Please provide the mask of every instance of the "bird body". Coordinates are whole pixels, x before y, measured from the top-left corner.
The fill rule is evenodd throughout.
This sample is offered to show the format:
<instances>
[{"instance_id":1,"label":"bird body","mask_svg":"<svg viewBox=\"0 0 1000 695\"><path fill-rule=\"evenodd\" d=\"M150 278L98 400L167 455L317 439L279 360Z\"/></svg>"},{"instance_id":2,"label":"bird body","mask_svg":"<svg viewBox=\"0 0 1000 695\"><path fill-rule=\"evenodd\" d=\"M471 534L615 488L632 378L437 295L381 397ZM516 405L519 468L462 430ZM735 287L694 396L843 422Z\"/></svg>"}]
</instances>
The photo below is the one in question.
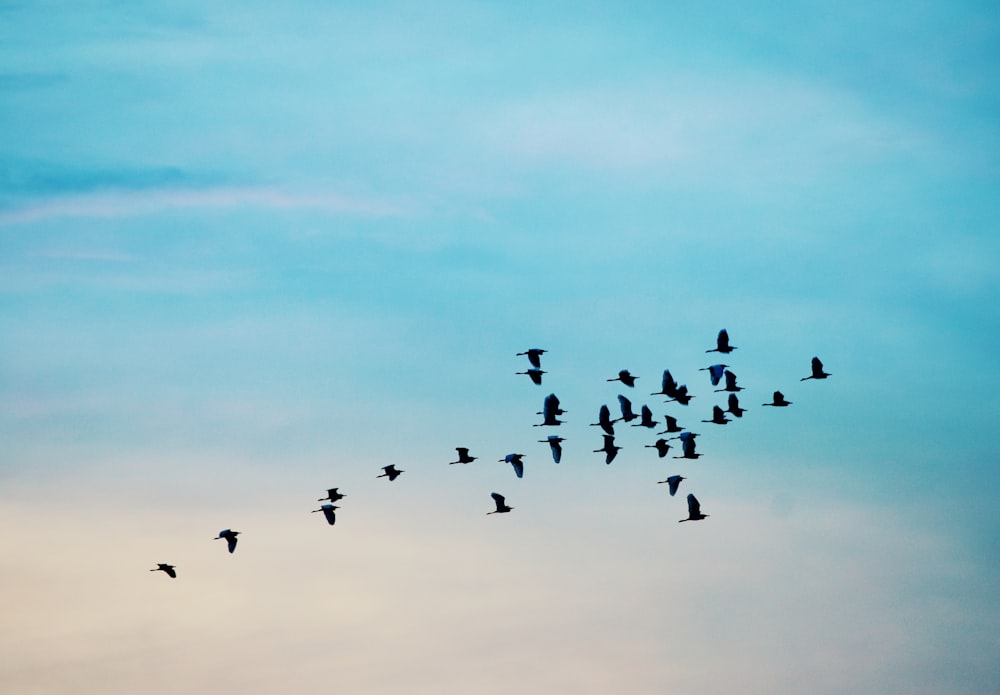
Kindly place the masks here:
<instances>
[{"instance_id":1,"label":"bird body","mask_svg":"<svg viewBox=\"0 0 1000 695\"><path fill-rule=\"evenodd\" d=\"M340 507L330 504L323 504L320 509L311 511L314 513L319 512L323 513L329 525L334 525L336 520L335 511Z\"/></svg>"},{"instance_id":2,"label":"bird body","mask_svg":"<svg viewBox=\"0 0 1000 695\"><path fill-rule=\"evenodd\" d=\"M396 469L394 465L391 464L382 468L384 472L383 474L376 476L378 478L387 477L389 481L394 481L401 473L406 471Z\"/></svg>"},{"instance_id":3,"label":"bird body","mask_svg":"<svg viewBox=\"0 0 1000 695\"><path fill-rule=\"evenodd\" d=\"M157 568L149 570L152 572L162 571L170 577L172 578L176 578L175 566L163 563L158 563Z\"/></svg>"},{"instance_id":4,"label":"bird body","mask_svg":"<svg viewBox=\"0 0 1000 695\"><path fill-rule=\"evenodd\" d=\"M669 487L669 495L674 497L679 487L680 482L686 478L680 475L673 475L662 481L658 481L658 484L666 483Z\"/></svg>"},{"instance_id":5,"label":"bird body","mask_svg":"<svg viewBox=\"0 0 1000 695\"><path fill-rule=\"evenodd\" d=\"M218 533L220 534L214 539L226 539L228 547L228 552L232 554L235 550L237 543L237 537L241 532L224 529Z\"/></svg>"},{"instance_id":6,"label":"bird body","mask_svg":"<svg viewBox=\"0 0 1000 695\"><path fill-rule=\"evenodd\" d=\"M465 447L455 447L458 455L458 460L448 463L451 464L467 464L473 462L477 457L469 456L469 449Z\"/></svg>"},{"instance_id":7,"label":"bird body","mask_svg":"<svg viewBox=\"0 0 1000 695\"><path fill-rule=\"evenodd\" d=\"M688 494L687 498L689 514L686 519L679 520L680 522L701 520L708 517L709 515L701 513L700 504L693 494Z\"/></svg>"},{"instance_id":8,"label":"bird body","mask_svg":"<svg viewBox=\"0 0 1000 695\"><path fill-rule=\"evenodd\" d=\"M628 369L624 370L620 370L617 377L612 379L607 379L608 382L615 381L620 381L626 386L631 388L635 386L635 381L638 377L631 375Z\"/></svg>"},{"instance_id":9,"label":"bird body","mask_svg":"<svg viewBox=\"0 0 1000 695\"><path fill-rule=\"evenodd\" d=\"M496 510L486 514L491 514L506 513L510 512L513 508L507 505L505 501L505 497L494 491L491 495L496 505Z\"/></svg>"},{"instance_id":10,"label":"bird body","mask_svg":"<svg viewBox=\"0 0 1000 695\"><path fill-rule=\"evenodd\" d=\"M811 363L811 375L803 378L800 381L811 379L824 379L832 375L824 372L822 363L818 357L813 357Z\"/></svg>"},{"instance_id":11,"label":"bird body","mask_svg":"<svg viewBox=\"0 0 1000 695\"><path fill-rule=\"evenodd\" d=\"M773 394L773 402L761 404L765 406L784 407L792 404L792 402L787 401L783 395L780 391L775 391Z\"/></svg>"}]
</instances>

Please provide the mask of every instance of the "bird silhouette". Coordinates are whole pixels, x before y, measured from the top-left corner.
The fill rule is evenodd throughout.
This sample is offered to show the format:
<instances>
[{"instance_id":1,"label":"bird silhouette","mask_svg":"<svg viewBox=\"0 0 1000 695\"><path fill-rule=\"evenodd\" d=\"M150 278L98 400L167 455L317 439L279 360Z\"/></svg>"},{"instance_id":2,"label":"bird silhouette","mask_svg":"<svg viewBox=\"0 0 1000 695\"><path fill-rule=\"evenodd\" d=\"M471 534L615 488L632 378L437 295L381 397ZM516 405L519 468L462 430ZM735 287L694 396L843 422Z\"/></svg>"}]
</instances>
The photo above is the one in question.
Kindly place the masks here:
<instances>
[{"instance_id":1,"label":"bird silhouette","mask_svg":"<svg viewBox=\"0 0 1000 695\"><path fill-rule=\"evenodd\" d=\"M822 363L818 357L813 357L811 361L811 375L803 378L800 381L811 379L824 379L832 375L831 374L824 372Z\"/></svg>"},{"instance_id":2,"label":"bird silhouette","mask_svg":"<svg viewBox=\"0 0 1000 695\"><path fill-rule=\"evenodd\" d=\"M513 508L507 505L505 501L505 497L495 492L490 494L496 505L496 511L488 512L487 515L491 514L506 513L510 512Z\"/></svg>"},{"instance_id":3,"label":"bird silhouette","mask_svg":"<svg viewBox=\"0 0 1000 695\"><path fill-rule=\"evenodd\" d=\"M699 369L699 371L709 371L710 380L712 385L715 386L719 384L724 372L728 365L724 364L716 364L708 367Z\"/></svg>"},{"instance_id":4,"label":"bird silhouette","mask_svg":"<svg viewBox=\"0 0 1000 695\"><path fill-rule=\"evenodd\" d=\"M608 435L603 435L604 443L602 448L594 451L594 453L602 452L606 454L606 464L610 464L615 458L618 452L622 447L616 446L614 440L614 436Z\"/></svg>"},{"instance_id":5,"label":"bird silhouette","mask_svg":"<svg viewBox=\"0 0 1000 695\"><path fill-rule=\"evenodd\" d=\"M332 488L327 490L327 497L320 498L316 501L324 501L328 500L331 502L335 502L345 497L345 494L339 493L338 488Z\"/></svg>"},{"instance_id":6,"label":"bird silhouette","mask_svg":"<svg viewBox=\"0 0 1000 695\"><path fill-rule=\"evenodd\" d=\"M661 432L656 433L660 434L677 433L683 431L684 428L679 426L676 418L672 416L668 415L665 418L667 429Z\"/></svg>"},{"instance_id":7,"label":"bird silhouette","mask_svg":"<svg viewBox=\"0 0 1000 695\"><path fill-rule=\"evenodd\" d=\"M629 388L634 387L635 381L639 377L631 375L628 369L618 371L618 377L611 379L607 379L608 382L619 381Z\"/></svg>"},{"instance_id":8,"label":"bird silhouette","mask_svg":"<svg viewBox=\"0 0 1000 695\"><path fill-rule=\"evenodd\" d=\"M734 393L730 393L728 400L728 406L727 411L736 417L741 418L746 409L742 408L739 403L738 396Z\"/></svg>"},{"instance_id":9,"label":"bird silhouette","mask_svg":"<svg viewBox=\"0 0 1000 695\"><path fill-rule=\"evenodd\" d=\"M658 481L658 484L666 483L669 487L669 495L674 497L679 487L680 482L686 478L680 475L673 475L662 481Z\"/></svg>"},{"instance_id":10,"label":"bird silhouette","mask_svg":"<svg viewBox=\"0 0 1000 695\"><path fill-rule=\"evenodd\" d=\"M727 354L738 348L729 345L729 336L726 329L721 329L717 335L716 346L714 349L706 350L706 352L717 352Z\"/></svg>"},{"instance_id":11,"label":"bird silhouette","mask_svg":"<svg viewBox=\"0 0 1000 695\"><path fill-rule=\"evenodd\" d=\"M657 450L659 458L663 458L667 456L667 454L671 448L671 445L665 440L661 438L656 441L653 445L645 445L646 448L654 448Z\"/></svg>"},{"instance_id":12,"label":"bird silhouette","mask_svg":"<svg viewBox=\"0 0 1000 695\"><path fill-rule=\"evenodd\" d=\"M469 449L465 447L455 447L458 455L458 460L448 463L451 464L467 464L472 462L478 458L469 455Z\"/></svg>"},{"instance_id":13,"label":"bird silhouette","mask_svg":"<svg viewBox=\"0 0 1000 695\"><path fill-rule=\"evenodd\" d=\"M676 402L682 405L687 406L692 398L695 397L688 393L688 389L686 385L682 385L676 388L672 398L667 399L667 402Z\"/></svg>"},{"instance_id":14,"label":"bird silhouette","mask_svg":"<svg viewBox=\"0 0 1000 695\"><path fill-rule=\"evenodd\" d=\"M773 402L761 404L765 406L784 407L792 404L792 402L787 401L783 395L780 391L775 391L773 394Z\"/></svg>"},{"instance_id":15,"label":"bird silhouette","mask_svg":"<svg viewBox=\"0 0 1000 695\"><path fill-rule=\"evenodd\" d=\"M504 459L500 459L499 462L503 462L511 464L518 478L523 478L523 459L524 454L515 453L511 453L506 455Z\"/></svg>"},{"instance_id":16,"label":"bird silhouette","mask_svg":"<svg viewBox=\"0 0 1000 695\"><path fill-rule=\"evenodd\" d=\"M334 525L336 520L335 511L339 507L332 504L323 504L320 509L312 510L313 513L319 512L323 513L329 525Z\"/></svg>"},{"instance_id":17,"label":"bird silhouette","mask_svg":"<svg viewBox=\"0 0 1000 695\"><path fill-rule=\"evenodd\" d=\"M383 467L382 470L385 472L375 477L380 478L387 477L389 481L394 481L401 473L406 471L396 469L394 465L391 464Z\"/></svg>"},{"instance_id":18,"label":"bird silhouette","mask_svg":"<svg viewBox=\"0 0 1000 695\"><path fill-rule=\"evenodd\" d=\"M516 353L517 356L526 355L531 365L537 369L540 368L540 356L547 351L543 349L533 348L523 352Z\"/></svg>"},{"instance_id":19,"label":"bird silhouette","mask_svg":"<svg viewBox=\"0 0 1000 695\"><path fill-rule=\"evenodd\" d=\"M542 376L545 372L538 368L532 368L522 372L517 372L514 374L521 375L528 375L532 382L537 385L541 385L542 381Z\"/></svg>"},{"instance_id":20,"label":"bird silhouette","mask_svg":"<svg viewBox=\"0 0 1000 695\"><path fill-rule=\"evenodd\" d=\"M723 425L728 424L729 419L725 417L725 411L720 406L716 405L713 408L713 417L709 420L701 420L705 422Z\"/></svg>"},{"instance_id":21,"label":"bird silhouette","mask_svg":"<svg viewBox=\"0 0 1000 695\"><path fill-rule=\"evenodd\" d=\"M632 425L633 426L640 426L652 429L656 427L656 421L653 416L652 412L648 406L644 404L641 406L640 417L640 422Z\"/></svg>"},{"instance_id":22,"label":"bird silhouette","mask_svg":"<svg viewBox=\"0 0 1000 695\"><path fill-rule=\"evenodd\" d=\"M696 459L699 458L702 454L696 452L696 443L695 436L683 436L686 434L693 435L693 433L681 433L682 447L682 456L672 458Z\"/></svg>"},{"instance_id":23,"label":"bird silhouette","mask_svg":"<svg viewBox=\"0 0 1000 695\"><path fill-rule=\"evenodd\" d=\"M678 385L669 370L664 370L661 385L661 391L652 393L649 395L664 395L673 398L677 391Z\"/></svg>"},{"instance_id":24,"label":"bird silhouette","mask_svg":"<svg viewBox=\"0 0 1000 695\"><path fill-rule=\"evenodd\" d=\"M610 416L610 411L607 405L602 405L599 411L598 423L591 423L590 426L600 426L606 434L613 436L614 434L614 422Z\"/></svg>"},{"instance_id":25,"label":"bird silhouette","mask_svg":"<svg viewBox=\"0 0 1000 695\"><path fill-rule=\"evenodd\" d=\"M223 529L215 539L226 539L228 547L228 552L232 554L235 550L237 543L237 536L240 532L227 529Z\"/></svg>"},{"instance_id":26,"label":"bird silhouette","mask_svg":"<svg viewBox=\"0 0 1000 695\"><path fill-rule=\"evenodd\" d=\"M688 510L688 517L685 519L679 520L680 522L701 520L710 516L706 514L702 514L700 504L693 494L687 494Z\"/></svg>"},{"instance_id":27,"label":"bird silhouette","mask_svg":"<svg viewBox=\"0 0 1000 695\"><path fill-rule=\"evenodd\" d=\"M566 412L560 408L560 401L554 394L550 394L544 399L543 406L543 411L535 414L543 414L543 422L533 426L558 426L564 422L556 418Z\"/></svg>"},{"instance_id":28,"label":"bird silhouette","mask_svg":"<svg viewBox=\"0 0 1000 695\"><path fill-rule=\"evenodd\" d=\"M550 435L544 440L537 440L540 442L549 444L552 456L555 463L560 463L562 453L561 442L565 441L565 439L556 435Z\"/></svg>"},{"instance_id":29,"label":"bird silhouette","mask_svg":"<svg viewBox=\"0 0 1000 695\"><path fill-rule=\"evenodd\" d=\"M633 420L638 418L639 416L633 412L631 401L627 398L621 395L618 395L618 399L620 406L622 417L618 419L628 423L629 423Z\"/></svg>"},{"instance_id":30,"label":"bird silhouette","mask_svg":"<svg viewBox=\"0 0 1000 695\"><path fill-rule=\"evenodd\" d=\"M152 572L162 571L172 578L176 578L175 566L163 563L158 563L157 568L149 570Z\"/></svg>"},{"instance_id":31,"label":"bird silhouette","mask_svg":"<svg viewBox=\"0 0 1000 695\"><path fill-rule=\"evenodd\" d=\"M743 388L737 385L737 377L734 373L727 369L724 374L725 378L725 385L723 389L716 389L716 392L737 392L743 390Z\"/></svg>"}]
</instances>

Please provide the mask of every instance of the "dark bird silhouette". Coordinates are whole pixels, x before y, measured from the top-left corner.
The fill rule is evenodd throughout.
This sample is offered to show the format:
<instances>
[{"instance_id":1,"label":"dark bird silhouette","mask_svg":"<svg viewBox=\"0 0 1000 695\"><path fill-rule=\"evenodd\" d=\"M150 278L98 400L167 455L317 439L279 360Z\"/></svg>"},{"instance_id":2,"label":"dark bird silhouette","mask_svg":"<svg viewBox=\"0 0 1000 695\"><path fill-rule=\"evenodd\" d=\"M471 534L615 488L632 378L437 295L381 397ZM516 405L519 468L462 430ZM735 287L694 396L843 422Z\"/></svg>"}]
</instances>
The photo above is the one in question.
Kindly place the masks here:
<instances>
[{"instance_id":1,"label":"dark bird silhouette","mask_svg":"<svg viewBox=\"0 0 1000 695\"><path fill-rule=\"evenodd\" d=\"M668 398L667 402L677 402L681 405L686 406L690 403L690 401L694 396L689 395L687 385L682 385L675 390L672 398Z\"/></svg>"},{"instance_id":2,"label":"dark bird silhouette","mask_svg":"<svg viewBox=\"0 0 1000 695\"><path fill-rule=\"evenodd\" d=\"M514 453L510 454L506 455L504 459L499 460L499 462L503 462L511 464L518 478L523 478L523 459L524 454Z\"/></svg>"},{"instance_id":3,"label":"dark bird silhouette","mask_svg":"<svg viewBox=\"0 0 1000 695\"><path fill-rule=\"evenodd\" d=\"M665 440L661 438L656 441L653 445L645 445L646 448L654 448L657 450L659 458L663 458L667 456L667 454L671 448L671 445Z\"/></svg>"},{"instance_id":4,"label":"dark bird silhouette","mask_svg":"<svg viewBox=\"0 0 1000 695\"><path fill-rule=\"evenodd\" d=\"M556 418L566 412L560 408L560 401L554 394L550 394L544 399L543 406L543 411L535 414L543 414L543 422L533 426L558 426L564 422Z\"/></svg>"},{"instance_id":5,"label":"dark bird silhouette","mask_svg":"<svg viewBox=\"0 0 1000 695\"><path fill-rule=\"evenodd\" d=\"M507 505L505 501L505 497L494 491L491 495L496 505L496 510L488 513L488 514L506 513L510 512L513 508Z\"/></svg>"},{"instance_id":6,"label":"dark bird silhouette","mask_svg":"<svg viewBox=\"0 0 1000 695\"><path fill-rule=\"evenodd\" d=\"M708 367L699 369L699 371L709 371L710 380L712 385L715 386L719 384L724 372L728 365L722 364L716 364Z\"/></svg>"},{"instance_id":7,"label":"dark bird silhouette","mask_svg":"<svg viewBox=\"0 0 1000 695\"><path fill-rule=\"evenodd\" d=\"M733 372L726 370L724 374L725 378L725 387L722 389L716 389L716 392L737 392L743 390L743 388L737 385L737 377Z\"/></svg>"},{"instance_id":8,"label":"dark bird silhouette","mask_svg":"<svg viewBox=\"0 0 1000 695\"><path fill-rule=\"evenodd\" d=\"M561 442L565 441L565 439L556 435L550 435L544 440L537 440L540 442L549 444L552 456L555 463L560 463L562 453Z\"/></svg>"},{"instance_id":9,"label":"dark bird silhouette","mask_svg":"<svg viewBox=\"0 0 1000 695\"><path fill-rule=\"evenodd\" d=\"M746 409L741 407L738 400L738 396L734 393L730 393L728 400L728 406L727 411L736 417L741 418Z\"/></svg>"},{"instance_id":10,"label":"dark bird silhouette","mask_svg":"<svg viewBox=\"0 0 1000 695\"><path fill-rule=\"evenodd\" d=\"M658 485L665 483L669 485L669 495L674 497L679 487L680 482L686 478L679 475L673 475L662 481L658 481Z\"/></svg>"},{"instance_id":11,"label":"dark bird silhouette","mask_svg":"<svg viewBox=\"0 0 1000 695\"><path fill-rule=\"evenodd\" d=\"M688 510L688 517L685 519L679 520L680 522L701 520L710 516L706 514L702 514L700 504L693 494L687 494Z\"/></svg>"},{"instance_id":12,"label":"dark bird silhouette","mask_svg":"<svg viewBox=\"0 0 1000 695\"><path fill-rule=\"evenodd\" d=\"M158 567L150 570L151 572L162 571L172 578L176 578L175 566L163 563L158 563Z\"/></svg>"},{"instance_id":13,"label":"dark bird silhouette","mask_svg":"<svg viewBox=\"0 0 1000 695\"><path fill-rule=\"evenodd\" d=\"M339 493L338 488L332 488L327 490L327 497L323 498L320 498L316 501L324 501L328 500L331 502L335 502L345 497L345 494Z\"/></svg>"},{"instance_id":14,"label":"dark bird silhouette","mask_svg":"<svg viewBox=\"0 0 1000 695\"><path fill-rule=\"evenodd\" d=\"M653 393L649 395L664 395L673 398L677 391L678 385L672 376L669 370L664 370L661 385L661 391Z\"/></svg>"},{"instance_id":15,"label":"dark bird silhouette","mask_svg":"<svg viewBox=\"0 0 1000 695\"><path fill-rule=\"evenodd\" d=\"M660 434L677 433L683 431L684 428L680 427L677 423L677 419L673 416L667 415L665 417L667 429L656 434Z\"/></svg>"},{"instance_id":16,"label":"dark bird silhouette","mask_svg":"<svg viewBox=\"0 0 1000 695\"><path fill-rule=\"evenodd\" d=\"M693 440L700 435L696 433L688 431L683 431L676 437L669 439L678 439L682 441L682 445L688 441Z\"/></svg>"},{"instance_id":17,"label":"dark bird silhouette","mask_svg":"<svg viewBox=\"0 0 1000 695\"><path fill-rule=\"evenodd\" d=\"M227 529L223 529L215 539L226 539L229 553L234 553L237 543L237 536L240 532Z\"/></svg>"},{"instance_id":18,"label":"dark bird silhouette","mask_svg":"<svg viewBox=\"0 0 1000 695\"><path fill-rule=\"evenodd\" d=\"M330 504L323 504L319 510L312 510L314 513L319 512L323 513L329 525L334 525L336 520L335 511L340 507Z\"/></svg>"},{"instance_id":19,"label":"dark bird silhouette","mask_svg":"<svg viewBox=\"0 0 1000 695\"><path fill-rule=\"evenodd\" d=\"M606 464L610 464L615 458L618 452L622 447L616 446L614 442L614 436L608 435L603 435L604 440L604 444L602 448L594 451L594 453L602 452L606 454Z\"/></svg>"},{"instance_id":20,"label":"dark bird silhouette","mask_svg":"<svg viewBox=\"0 0 1000 695\"><path fill-rule=\"evenodd\" d=\"M520 375L524 374L529 376L532 382L537 385L541 385L542 381L542 376L545 372L540 369L536 368L531 368L526 371L522 372L517 372L514 374Z\"/></svg>"},{"instance_id":21,"label":"dark bird silhouette","mask_svg":"<svg viewBox=\"0 0 1000 695\"><path fill-rule=\"evenodd\" d=\"M619 381L629 388L634 387L635 381L639 377L631 375L628 369L624 370L619 370L617 378L607 379L608 382Z\"/></svg>"},{"instance_id":22,"label":"dark bird silhouette","mask_svg":"<svg viewBox=\"0 0 1000 695\"><path fill-rule=\"evenodd\" d=\"M478 458L469 455L469 449L465 447L455 447L458 455L458 460L448 463L451 464L467 464L472 462Z\"/></svg>"},{"instance_id":23,"label":"dark bird silhouette","mask_svg":"<svg viewBox=\"0 0 1000 695\"><path fill-rule=\"evenodd\" d=\"M619 419L628 423L635 419L637 419L639 416L633 412L631 401L627 398L621 395L618 395L618 399L622 415Z\"/></svg>"},{"instance_id":24,"label":"dark bird silhouette","mask_svg":"<svg viewBox=\"0 0 1000 695\"><path fill-rule=\"evenodd\" d=\"M729 345L729 336L726 329L721 329L717 335L716 348L705 351L708 352L717 352L727 354L738 348Z\"/></svg>"},{"instance_id":25,"label":"dark bird silhouette","mask_svg":"<svg viewBox=\"0 0 1000 695\"><path fill-rule=\"evenodd\" d=\"M651 429L656 427L656 421L653 416L652 412L648 406L644 404L641 408L640 415L640 422L632 425L633 426L639 426L646 427Z\"/></svg>"},{"instance_id":26,"label":"dark bird silhouette","mask_svg":"<svg viewBox=\"0 0 1000 695\"><path fill-rule=\"evenodd\" d=\"M540 369L540 356L547 351L543 349L532 348L524 352L516 353L517 356L526 355L531 365L537 369Z\"/></svg>"},{"instance_id":27,"label":"dark bird silhouette","mask_svg":"<svg viewBox=\"0 0 1000 695\"><path fill-rule=\"evenodd\" d=\"M702 420L702 422L724 425L728 423L729 419L725 415L725 411L720 406L716 405L713 408L713 416L711 420Z\"/></svg>"},{"instance_id":28,"label":"dark bird silhouette","mask_svg":"<svg viewBox=\"0 0 1000 695\"><path fill-rule=\"evenodd\" d=\"M682 456L673 458L695 459L699 458L702 454L696 452L696 443L695 436L690 436L684 437L685 434L694 434L692 433L682 433L681 437L682 443Z\"/></svg>"},{"instance_id":29,"label":"dark bird silhouette","mask_svg":"<svg viewBox=\"0 0 1000 695\"><path fill-rule=\"evenodd\" d=\"M376 476L378 478L387 477L389 481L394 481L401 473L406 471L396 469L394 465L389 465L382 468L384 472L383 474Z\"/></svg>"},{"instance_id":30,"label":"dark bird silhouette","mask_svg":"<svg viewBox=\"0 0 1000 695\"><path fill-rule=\"evenodd\" d=\"M811 375L803 378L800 381L811 379L824 379L832 375L831 374L824 372L822 363L818 357L813 357L811 361Z\"/></svg>"},{"instance_id":31,"label":"dark bird silhouette","mask_svg":"<svg viewBox=\"0 0 1000 695\"><path fill-rule=\"evenodd\" d=\"M613 421L610 416L610 411L607 405L602 405L599 411L598 423L591 423L590 426L600 426L606 434L613 436L614 434Z\"/></svg>"},{"instance_id":32,"label":"dark bird silhouette","mask_svg":"<svg viewBox=\"0 0 1000 695\"><path fill-rule=\"evenodd\" d=\"M792 404L792 402L787 401L783 395L780 391L775 391L773 394L773 402L761 404L765 406L784 407Z\"/></svg>"}]
</instances>

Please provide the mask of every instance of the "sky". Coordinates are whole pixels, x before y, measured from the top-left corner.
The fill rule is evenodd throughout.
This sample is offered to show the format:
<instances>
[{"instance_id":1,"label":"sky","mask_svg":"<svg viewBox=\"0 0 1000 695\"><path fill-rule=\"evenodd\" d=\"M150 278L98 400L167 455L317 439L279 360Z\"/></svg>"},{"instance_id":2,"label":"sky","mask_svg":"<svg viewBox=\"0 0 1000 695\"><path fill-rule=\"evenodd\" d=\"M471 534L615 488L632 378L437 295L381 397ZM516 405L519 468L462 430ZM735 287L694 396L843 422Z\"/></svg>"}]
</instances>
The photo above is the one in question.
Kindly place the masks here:
<instances>
[{"instance_id":1,"label":"sky","mask_svg":"<svg viewBox=\"0 0 1000 695\"><path fill-rule=\"evenodd\" d=\"M1000 13L991 2L592 3L390 2L22 2L0 1L0 618L0 690L28 695L222 692L277 693L327 686L354 693L850 693L975 694L1000 691L1000 524L995 427L1000 325ZM698 461L656 457L653 432L617 424L618 459L604 464L596 412L622 394L700 434ZM724 426L701 422L722 399L700 369L722 361L738 374L745 416ZM563 462L552 462L536 410L555 392L565 410ZM666 368L696 396L687 407L652 396ZM331 486L347 494L332 528L313 510ZM528 347L545 348L541 387L523 377ZM724 326L738 349L727 356L706 353ZM685 494L696 494L708 519L686 524ZM213 539L225 527L242 531L235 554ZM800 382L818 355L832 377ZM490 516L492 491L505 494L512 513ZM686 476L676 498L656 483L675 473ZM640 378L634 390L608 380L626 367ZM525 453L523 480L499 458ZM794 404L784 409L761 407L777 389ZM458 445L470 448L474 463L451 466ZM406 472L392 483L375 477L390 463ZM162 562L177 566L177 579L147 571Z\"/></svg>"}]
</instances>

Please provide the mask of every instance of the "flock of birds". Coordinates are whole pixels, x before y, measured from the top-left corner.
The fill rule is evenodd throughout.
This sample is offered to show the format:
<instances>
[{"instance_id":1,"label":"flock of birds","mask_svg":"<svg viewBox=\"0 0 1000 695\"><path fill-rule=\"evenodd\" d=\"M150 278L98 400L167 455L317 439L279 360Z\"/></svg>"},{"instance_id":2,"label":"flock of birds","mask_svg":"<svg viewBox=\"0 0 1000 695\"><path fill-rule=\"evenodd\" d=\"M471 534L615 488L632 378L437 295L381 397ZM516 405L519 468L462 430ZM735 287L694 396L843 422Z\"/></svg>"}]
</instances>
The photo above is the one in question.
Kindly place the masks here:
<instances>
[{"instance_id":1,"label":"flock of birds","mask_svg":"<svg viewBox=\"0 0 1000 695\"><path fill-rule=\"evenodd\" d=\"M616 444L614 424L621 422L653 430L660 426L648 405L643 404L638 414L634 412L631 400L623 395L617 395L621 417L612 418L610 408L605 404L600 407L597 422L590 424L602 429L603 446L592 452L605 454L605 464L612 464L622 447ZM700 422L723 425L731 421L727 414L740 419L747 410L740 405L738 393L743 390L729 364L718 363L699 369L708 372L712 386L723 385L714 392L728 393L726 409L714 404L711 417ZM677 417L665 415L666 429L655 433L660 438L644 447L656 449L659 458L666 458L672 448L671 441L679 440L681 454L674 459L698 459L702 454L697 451L697 433L679 425ZM667 401L687 406L693 398L686 385L679 385L668 369L663 372L660 390L649 395L666 397ZM558 427L565 422L559 418L567 412L562 409L559 398L553 393L544 398L542 410L535 414L543 415L543 422L533 425L537 427ZM312 513L322 513L330 526L336 523L337 502L346 496L335 487L327 490L327 496L316 500L324 503ZM516 355L527 357L530 367L517 375L527 375L534 384L542 385L541 356L548 351L538 348L532 348ZM709 516L701 511L701 504L694 494L687 494L688 515L678 522L703 520ZM727 329L721 329L717 335L716 347L705 351L727 355L738 349L730 344ZM563 437L558 435L549 435L538 442L548 444L554 463L561 463ZM517 478L523 478L525 453L510 453L498 461L511 465ZM811 374L799 380L822 380L830 376L817 356L811 359ZM486 514L502 514L511 512L514 508L508 505L505 496L497 492L491 492L495 509ZM607 382L619 382L627 388L634 388L639 377L624 369ZM236 550L239 532L224 528L215 539L226 540L229 554ZM666 484L670 497L675 496L685 476L674 474L656 484ZM468 464L477 460L468 447L456 447L457 459L449 464ZM773 391L771 402L761 406L784 407L792 405L781 391ZM388 464L377 477L395 481L404 471ZM174 579L177 575L175 565L159 563L153 572L161 571Z\"/></svg>"}]
</instances>

